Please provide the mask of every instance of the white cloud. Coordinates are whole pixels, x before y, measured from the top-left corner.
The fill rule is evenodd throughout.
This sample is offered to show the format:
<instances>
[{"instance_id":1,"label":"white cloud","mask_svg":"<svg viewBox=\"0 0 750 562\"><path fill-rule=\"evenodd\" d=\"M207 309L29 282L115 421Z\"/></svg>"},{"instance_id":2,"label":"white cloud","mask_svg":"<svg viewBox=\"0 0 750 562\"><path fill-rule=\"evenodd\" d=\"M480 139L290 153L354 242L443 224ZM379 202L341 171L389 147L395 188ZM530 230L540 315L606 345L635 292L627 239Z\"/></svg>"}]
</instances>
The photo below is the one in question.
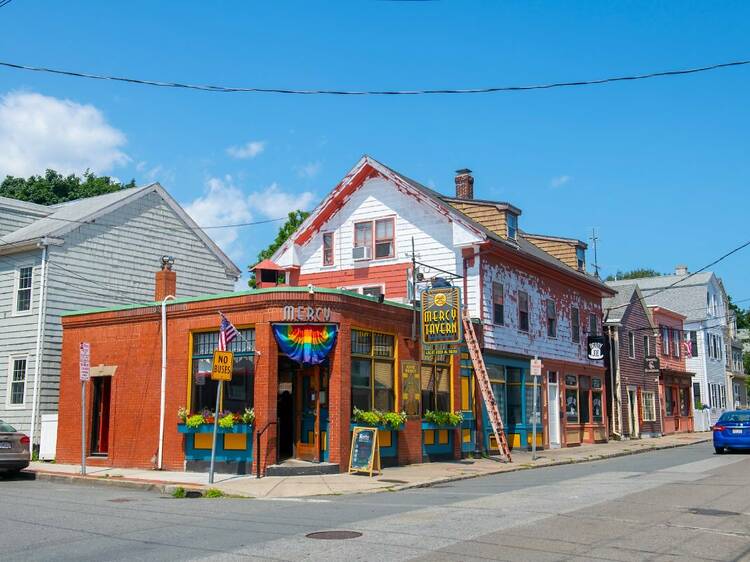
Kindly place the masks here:
<instances>
[{"instance_id":1,"label":"white cloud","mask_svg":"<svg viewBox=\"0 0 750 562\"><path fill-rule=\"evenodd\" d=\"M232 176L227 175L222 178L212 177L207 180L203 195L182 206L200 226L213 226L253 222L256 216L274 219L284 217L291 211L298 209L307 210L314 199L314 195L310 191L297 194L282 191L276 183L265 189L247 194L238 186ZM207 229L206 233L238 264L243 264L249 257L245 252L245 248L255 248L266 243L265 239L258 240L259 233L270 240L269 233L275 233L278 225L274 223L261 231L252 229L260 227L217 228Z\"/></svg>"},{"instance_id":2,"label":"white cloud","mask_svg":"<svg viewBox=\"0 0 750 562\"><path fill-rule=\"evenodd\" d=\"M562 175L552 179L550 182L550 186L554 188L561 187L568 183L573 178L567 175Z\"/></svg>"},{"instance_id":3,"label":"white cloud","mask_svg":"<svg viewBox=\"0 0 750 562\"><path fill-rule=\"evenodd\" d=\"M0 98L0 174L22 176L43 173L48 167L64 174L81 173L88 168L97 173L102 173L127 163L130 158L121 150L127 141L124 133L108 124L102 112L94 106L28 92L11 92Z\"/></svg>"},{"instance_id":4,"label":"white cloud","mask_svg":"<svg viewBox=\"0 0 750 562\"><path fill-rule=\"evenodd\" d=\"M321 163L317 161L315 162L311 162L303 166L298 169L298 176L302 178L312 178L316 176L320 172L321 168Z\"/></svg>"},{"instance_id":5,"label":"white cloud","mask_svg":"<svg viewBox=\"0 0 750 562\"><path fill-rule=\"evenodd\" d=\"M164 186L167 187L174 184L176 176L175 171L160 164L149 166L149 163L145 161L139 161L136 166L136 170L142 177L144 181L142 183L147 184L155 182L158 182Z\"/></svg>"},{"instance_id":6,"label":"white cloud","mask_svg":"<svg viewBox=\"0 0 750 562\"><path fill-rule=\"evenodd\" d=\"M283 192L275 182L262 191L252 193L248 198L249 204L265 217L270 218L280 218L285 216L290 212L296 210L310 210L309 208L313 202L315 197L312 192L293 193Z\"/></svg>"},{"instance_id":7,"label":"white cloud","mask_svg":"<svg viewBox=\"0 0 750 562\"><path fill-rule=\"evenodd\" d=\"M254 158L263 152L265 149L266 141L250 141L245 144L238 146L232 146L227 149L227 153L234 158L239 159L250 159Z\"/></svg>"}]
</instances>

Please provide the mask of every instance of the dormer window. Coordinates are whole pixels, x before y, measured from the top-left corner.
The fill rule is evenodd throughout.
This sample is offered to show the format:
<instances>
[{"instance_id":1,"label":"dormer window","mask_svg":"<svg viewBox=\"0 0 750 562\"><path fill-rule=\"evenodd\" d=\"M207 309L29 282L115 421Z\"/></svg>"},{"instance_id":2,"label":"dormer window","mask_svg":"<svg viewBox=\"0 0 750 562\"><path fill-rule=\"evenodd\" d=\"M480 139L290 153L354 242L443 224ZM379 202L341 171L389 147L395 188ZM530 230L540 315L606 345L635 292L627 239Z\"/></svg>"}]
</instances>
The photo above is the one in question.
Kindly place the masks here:
<instances>
[{"instance_id":1,"label":"dormer window","mask_svg":"<svg viewBox=\"0 0 750 562\"><path fill-rule=\"evenodd\" d=\"M578 246L576 248L576 253L577 267L579 271L584 271L586 266L585 261L585 251L582 247Z\"/></svg>"},{"instance_id":2,"label":"dormer window","mask_svg":"<svg viewBox=\"0 0 750 562\"><path fill-rule=\"evenodd\" d=\"M518 217L510 212L506 212L507 229L507 233L508 239L514 240L517 238L518 222Z\"/></svg>"}]
</instances>

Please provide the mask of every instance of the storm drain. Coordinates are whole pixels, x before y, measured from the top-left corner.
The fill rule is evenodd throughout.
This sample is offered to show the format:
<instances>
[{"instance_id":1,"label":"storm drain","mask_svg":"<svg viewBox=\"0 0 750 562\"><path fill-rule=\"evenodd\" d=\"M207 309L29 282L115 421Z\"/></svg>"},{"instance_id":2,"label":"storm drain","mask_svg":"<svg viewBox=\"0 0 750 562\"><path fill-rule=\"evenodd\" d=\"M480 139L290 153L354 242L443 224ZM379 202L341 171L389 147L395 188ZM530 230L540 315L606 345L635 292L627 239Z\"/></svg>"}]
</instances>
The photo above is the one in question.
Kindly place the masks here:
<instances>
[{"instance_id":1,"label":"storm drain","mask_svg":"<svg viewBox=\"0 0 750 562\"><path fill-rule=\"evenodd\" d=\"M707 508L689 508L687 511L692 514L699 515L719 517L724 517L737 516L741 515L739 512L729 511Z\"/></svg>"},{"instance_id":2,"label":"storm drain","mask_svg":"<svg viewBox=\"0 0 750 562\"><path fill-rule=\"evenodd\" d=\"M357 538L362 536L361 532L342 530L334 530L332 531L323 531L310 533L305 536L308 538L326 540L341 540Z\"/></svg>"}]
</instances>

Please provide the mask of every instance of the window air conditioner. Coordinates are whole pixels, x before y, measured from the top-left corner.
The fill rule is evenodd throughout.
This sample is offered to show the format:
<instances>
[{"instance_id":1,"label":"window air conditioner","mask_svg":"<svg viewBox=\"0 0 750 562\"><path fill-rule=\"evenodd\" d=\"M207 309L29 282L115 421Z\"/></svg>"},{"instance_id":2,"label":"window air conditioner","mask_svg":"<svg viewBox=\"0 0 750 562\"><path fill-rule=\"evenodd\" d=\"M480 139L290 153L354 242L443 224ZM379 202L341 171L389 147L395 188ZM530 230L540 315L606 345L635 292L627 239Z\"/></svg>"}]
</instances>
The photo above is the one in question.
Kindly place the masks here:
<instances>
[{"instance_id":1,"label":"window air conditioner","mask_svg":"<svg viewBox=\"0 0 750 562\"><path fill-rule=\"evenodd\" d=\"M370 260L372 257L372 251L371 247L367 246L361 246L359 247L353 247L352 252L352 259L355 261L359 261Z\"/></svg>"}]
</instances>

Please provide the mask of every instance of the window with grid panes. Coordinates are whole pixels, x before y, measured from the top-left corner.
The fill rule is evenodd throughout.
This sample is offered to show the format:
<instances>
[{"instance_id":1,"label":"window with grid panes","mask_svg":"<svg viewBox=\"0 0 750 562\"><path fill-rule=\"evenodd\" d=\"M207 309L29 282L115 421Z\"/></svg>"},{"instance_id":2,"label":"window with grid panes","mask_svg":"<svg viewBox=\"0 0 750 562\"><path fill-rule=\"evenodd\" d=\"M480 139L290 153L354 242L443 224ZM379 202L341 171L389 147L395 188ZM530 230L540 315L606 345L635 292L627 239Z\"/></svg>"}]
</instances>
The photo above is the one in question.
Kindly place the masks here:
<instances>
[{"instance_id":1,"label":"window with grid panes","mask_svg":"<svg viewBox=\"0 0 750 562\"><path fill-rule=\"evenodd\" d=\"M351 357L352 365L351 374L352 396L352 406L364 410L370 410L393 411L395 407L394 384L394 372L395 338L391 335L354 329L351 332Z\"/></svg>"},{"instance_id":2,"label":"window with grid panes","mask_svg":"<svg viewBox=\"0 0 750 562\"><path fill-rule=\"evenodd\" d=\"M255 329L241 329L239 334L229 345L227 350L234 353L232 380L224 383L223 396L220 405L220 411L229 411L240 414L246 408L252 408L254 403L254 375ZM213 352L218 349L219 331L193 333L193 346L191 358L192 367L191 380L191 412L198 413L205 409L214 412L218 382L211 379Z\"/></svg>"},{"instance_id":3,"label":"window with grid panes","mask_svg":"<svg viewBox=\"0 0 750 562\"><path fill-rule=\"evenodd\" d=\"M423 417L427 410L436 411L450 411L450 365L448 356L436 356L434 361L422 361L420 369L420 374L422 393L422 413Z\"/></svg>"},{"instance_id":4,"label":"window with grid panes","mask_svg":"<svg viewBox=\"0 0 750 562\"><path fill-rule=\"evenodd\" d=\"M30 267L23 267L18 270L18 281L16 289L16 312L27 312L31 310L31 300L33 271L33 267L29 266Z\"/></svg>"},{"instance_id":5,"label":"window with grid panes","mask_svg":"<svg viewBox=\"0 0 750 562\"><path fill-rule=\"evenodd\" d=\"M9 386L9 405L23 405L25 396L25 387L27 375L27 359L14 359L12 365L11 379Z\"/></svg>"},{"instance_id":6,"label":"window with grid panes","mask_svg":"<svg viewBox=\"0 0 750 562\"><path fill-rule=\"evenodd\" d=\"M643 406L643 421L656 421L655 396L653 392L642 392Z\"/></svg>"}]
</instances>

